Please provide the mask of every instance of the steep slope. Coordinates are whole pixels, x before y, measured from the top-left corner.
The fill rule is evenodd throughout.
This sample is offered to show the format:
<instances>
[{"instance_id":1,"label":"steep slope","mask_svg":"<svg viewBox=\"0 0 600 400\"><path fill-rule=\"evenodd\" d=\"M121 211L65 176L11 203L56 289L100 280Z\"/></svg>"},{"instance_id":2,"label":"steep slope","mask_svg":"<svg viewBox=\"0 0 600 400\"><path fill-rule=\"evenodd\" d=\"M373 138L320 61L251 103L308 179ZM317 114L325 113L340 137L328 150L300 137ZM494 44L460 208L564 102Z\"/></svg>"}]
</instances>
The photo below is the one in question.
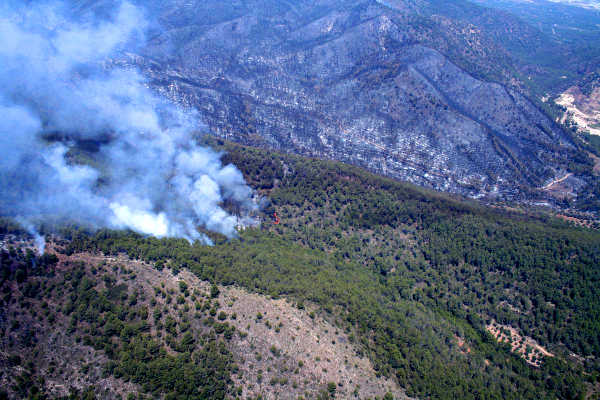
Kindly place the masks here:
<instances>
[{"instance_id":1,"label":"steep slope","mask_svg":"<svg viewBox=\"0 0 600 400\"><path fill-rule=\"evenodd\" d=\"M215 247L192 245L184 240L146 238L132 233L103 231L91 236L64 229L62 235L71 242L66 247L67 254L92 253L116 257L125 252L129 257L172 270L175 276L188 269L201 279L224 285L234 285L277 299L284 298L328 321L357 345L357 352L368 357L377 374L397 380L410 396L433 398L572 398L597 392L600 346L597 335L600 310L598 295L599 234L594 230L574 227L544 215L530 215L522 211L486 208L370 174L354 167L228 145L225 160L240 167L248 181L271 199L273 205L263 210L262 228L242 230L238 239L229 241L211 234ZM332 372L329 362L320 357L319 364L326 376ZM278 325L268 316L270 327L277 331ZM264 338L278 339L265 331ZM274 351L285 346L279 341Z\"/></svg>"},{"instance_id":2,"label":"steep slope","mask_svg":"<svg viewBox=\"0 0 600 400\"><path fill-rule=\"evenodd\" d=\"M537 30L540 41L532 42L529 37L524 39L522 48L514 47L513 54L523 62L536 65L536 68L523 72L537 89L537 96L545 101L556 98L569 88L578 87L586 95L591 94L600 69L600 7L582 7L580 2L567 2L543 0L524 1L514 0L475 0L476 3L512 13Z\"/></svg>"},{"instance_id":3,"label":"steep slope","mask_svg":"<svg viewBox=\"0 0 600 400\"><path fill-rule=\"evenodd\" d=\"M234 287L212 286L187 270L175 271L128 258L79 253L66 256L62 248L51 242L48 254L58 254L58 262L30 267L23 256L33 244L11 235L2 237L2 249L17 249L12 258L3 252L3 274L4 303L0 321L3 339L0 343L0 381L5 395L14 398L47 395L54 398L70 395L114 399L148 393L192 396L186 398L241 398L294 399L304 396L315 399L322 391L335 393L338 398L363 398L382 397L388 393L397 399L408 398L397 384L376 374L368 359L358 355L357 347L340 328L313 313L316 307L307 305L299 308L284 299L275 300ZM189 357L202 368L213 369L195 377L192 363L184 375L164 375L155 367L168 367L170 362L179 362ZM209 352L207 361L222 361L224 365L207 365L202 362L203 353L212 343L218 345L225 360ZM17 271L27 271L27 276L12 274L6 268L9 257ZM121 322L111 328L115 314Z\"/></svg>"},{"instance_id":4,"label":"steep slope","mask_svg":"<svg viewBox=\"0 0 600 400\"><path fill-rule=\"evenodd\" d=\"M383 174L438 189L477 196L486 195L510 198L545 196L534 190L574 165L587 167L585 157L579 157L571 138L521 94L520 72L510 51L519 46L523 53L543 39L541 33L511 15L462 2L415 1L358 1L331 0L290 2L249 0L236 2L145 2L162 27L151 35L148 46L113 62L141 67L157 90L183 106L200 110L211 131L225 138L286 151L349 162ZM97 9L107 5L102 2L91 2ZM578 192L580 182L576 179L573 192Z\"/></svg>"},{"instance_id":5,"label":"steep slope","mask_svg":"<svg viewBox=\"0 0 600 400\"><path fill-rule=\"evenodd\" d=\"M370 395L390 391L402 397L401 385L413 397L478 399L483 398L567 399L598 393L600 344L598 340L600 236L596 230L575 227L545 215L530 215L522 211L488 208L373 175L346 165L230 145L219 146L228 152L222 161L236 164L247 180L273 202L262 213L262 228L244 229L234 241L211 233L215 246L194 245L182 239L157 239L126 232L101 231L91 235L74 228L59 228L60 268L53 268L53 256L2 247L2 275L4 378L20 387L43 386L37 378L60 384L77 367L80 391L92 384L115 391L122 379L138 385L127 389L158 393L197 393L208 389L233 398L239 393L300 394L302 390L319 396L322 388L346 399L353 390ZM51 343L56 329L64 336L53 349L73 345L69 361L34 370L26 361L42 353L35 353L35 343ZM195 373L217 377L199 385ZM191 371L184 376L161 373L171 369ZM0 233L7 234L18 230L3 222ZM28 356L25 361L11 357L18 353ZM76 347L78 336L85 347ZM28 244L14 244L23 250Z\"/></svg>"}]
</instances>

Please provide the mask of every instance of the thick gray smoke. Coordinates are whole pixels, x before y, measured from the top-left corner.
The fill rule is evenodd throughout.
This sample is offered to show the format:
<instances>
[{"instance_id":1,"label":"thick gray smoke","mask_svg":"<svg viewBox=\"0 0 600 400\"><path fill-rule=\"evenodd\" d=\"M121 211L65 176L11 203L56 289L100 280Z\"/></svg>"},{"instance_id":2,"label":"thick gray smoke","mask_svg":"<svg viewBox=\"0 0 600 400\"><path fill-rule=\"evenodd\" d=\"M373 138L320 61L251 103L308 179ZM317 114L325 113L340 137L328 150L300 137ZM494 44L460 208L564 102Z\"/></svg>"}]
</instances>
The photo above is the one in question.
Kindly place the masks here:
<instances>
[{"instance_id":1,"label":"thick gray smoke","mask_svg":"<svg viewBox=\"0 0 600 400\"><path fill-rule=\"evenodd\" d=\"M146 21L142 10L125 2L114 10L114 15L104 20L89 17L83 22L74 22L67 17L60 4L10 2L0 7L0 173L0 212L15 216L34 233L35 223L49 216L85 221L99 227L126 228L159 237L172 236L207 240L197 230L198 226L230 236L234 236L237 219L221 207L222 201L231 201L245 207L252 207L251 190L236 167L221 165L219 154L194 143L191 132L200 126L196 116L187 114L167 103L147 88L144 77L137 70L102 67L104 62L126 46L142 42Z\"/></svg>"}]
</instances>

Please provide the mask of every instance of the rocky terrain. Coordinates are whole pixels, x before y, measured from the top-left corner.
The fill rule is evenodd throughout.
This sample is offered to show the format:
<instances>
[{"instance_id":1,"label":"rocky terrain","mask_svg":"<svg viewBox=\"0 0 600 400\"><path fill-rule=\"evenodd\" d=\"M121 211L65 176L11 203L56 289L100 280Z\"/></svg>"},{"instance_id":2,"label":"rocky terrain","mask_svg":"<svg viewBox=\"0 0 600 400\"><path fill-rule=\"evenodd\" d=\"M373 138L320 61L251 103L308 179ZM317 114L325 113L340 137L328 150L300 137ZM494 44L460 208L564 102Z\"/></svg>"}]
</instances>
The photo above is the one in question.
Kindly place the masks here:
<instances>
[{"instance_id":1,"label":"rocky terrain","mask_svg":"<svg viewBox=\"0 0 600 400\"><path fill-rule=\"evenodd\" d=\"M292 2L247 0L230 2L202 1L144 2L159 24L146 45L112 62L141 68L155 89L185 107L199 110L208 127L203 129L225 138L248 144L353 163L382 174L438 189L477 197L530 198L542 195L535 190L563 175L576 150L570 137L521 93L523 86L510 51L540 42L541 33L508 14L460 2L416 1L362 1L328 0ZM110 1L78 2L82 13L109 7Z\"/></svg>"}]
</instances>

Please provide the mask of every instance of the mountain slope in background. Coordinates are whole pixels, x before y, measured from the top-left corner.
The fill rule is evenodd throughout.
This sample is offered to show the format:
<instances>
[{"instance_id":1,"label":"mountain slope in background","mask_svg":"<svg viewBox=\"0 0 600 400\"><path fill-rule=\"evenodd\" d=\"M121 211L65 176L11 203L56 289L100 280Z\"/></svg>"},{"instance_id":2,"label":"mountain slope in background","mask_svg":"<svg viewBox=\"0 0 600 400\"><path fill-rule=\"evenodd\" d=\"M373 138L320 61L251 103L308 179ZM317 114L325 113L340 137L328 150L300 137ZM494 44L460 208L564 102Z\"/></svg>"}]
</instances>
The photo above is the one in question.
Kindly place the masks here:
<instances>
[{"instance_id":1,"label":"mountain slope in background","mask_svg":"<svg viewBox=\"0 0 600 400\"><path fill-rule=\"evenodd\" d=\"M556 3L563 3L571 5L588 9L596 10L600 10L600 5L598 1L596 0L550 0Z\"/></svg>"},{"instance_id":2,"label":"mountain slope in background","mask_svg":"<svg viewBox=\"0 0 600 400\"><path fill-rule=\"evenodd\" d=\"M520 93L526 88L519 77L524 66L511 55L517 47L523 52L544 39L542 33L507 13L484 8L466 2L408 1L361 1L328 0L291 2L249 0L228 2L206 1L144 2L152 14L156 15L161 27L151 38L147 47L113 62L138 66L151 80L151 86L181 105L199 110L211 131L222 137L245 143L353 163L382 174L442 190L477 196L531 199L546 195L536 189L571 170L580 174L568 180L570 196L580 191L591 162L578 152L572 138ZM81 2L79 13L109 7L110 2Z\"/></svg>"},{"instance_id":3,"label":"mountain slope in background","mask_svg":"<svg viewBox=\"0 0 600 400\"><path fill-rule=\"evenodd\" d=\"M553 98L573 86L579 86L586 96L590 94L597 82L600 71L600 3L596 2L597 8L584 8L568 4L571 2L553 2L546 0L523 1L515 0L474 0L475 3L511 13L538 31L541 40L536 47L529 46L521 51L516 47L515 52L522 62L536 64L536 68L526 72L529 80L533 81L538 97Z\"/></svg>"}]
</instances>

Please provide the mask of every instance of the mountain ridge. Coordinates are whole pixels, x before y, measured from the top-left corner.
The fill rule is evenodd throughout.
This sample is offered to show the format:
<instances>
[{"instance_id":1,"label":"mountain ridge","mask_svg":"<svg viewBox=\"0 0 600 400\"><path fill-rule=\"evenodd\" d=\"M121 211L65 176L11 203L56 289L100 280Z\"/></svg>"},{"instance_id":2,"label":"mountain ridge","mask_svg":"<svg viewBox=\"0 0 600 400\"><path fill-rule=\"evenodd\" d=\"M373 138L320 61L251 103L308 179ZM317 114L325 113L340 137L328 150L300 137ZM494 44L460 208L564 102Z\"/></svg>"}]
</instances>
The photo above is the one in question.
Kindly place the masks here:
<instances>
[{"instance_id":1,"label":"mountain ridge","mask_svg":"<svg viewBox=\"0 0 600 400\"><path fill-rule=\"evenodd\" d=\"M395 2L392 9L373 0L351 5L342 1L303 1L291 7L285 2L269 9L270 2L242 2L219 6L215 15L202 20L212 3L189 3L174 11L175 3L147 4L153 10L157 10L163 29L143 49L113 62L140 68L157 91L186 108L199 110L210 131L226 139L306 155L349 162L392 177L438 189L471 196L518 200L541 200L561 203L539 188L568 171L576 172L568 184L570 193L577 195L587 183L592 164L569 133L552 121L514 80L514 59L489 36L500 35L465 23L465 15L460 14L466 3ZM462 60L474 71L496 68L500 82L482 81L450 60ZM469 12L497 28L500 18L490 9L479 8ZM511 24L533 36L537 31L512 16ZM449 58L439 51L459 52ZM433 13L436 5L441 7L441 13ZM483 73L489 79L495 72Z\"/></svg>"}]
</instances>

